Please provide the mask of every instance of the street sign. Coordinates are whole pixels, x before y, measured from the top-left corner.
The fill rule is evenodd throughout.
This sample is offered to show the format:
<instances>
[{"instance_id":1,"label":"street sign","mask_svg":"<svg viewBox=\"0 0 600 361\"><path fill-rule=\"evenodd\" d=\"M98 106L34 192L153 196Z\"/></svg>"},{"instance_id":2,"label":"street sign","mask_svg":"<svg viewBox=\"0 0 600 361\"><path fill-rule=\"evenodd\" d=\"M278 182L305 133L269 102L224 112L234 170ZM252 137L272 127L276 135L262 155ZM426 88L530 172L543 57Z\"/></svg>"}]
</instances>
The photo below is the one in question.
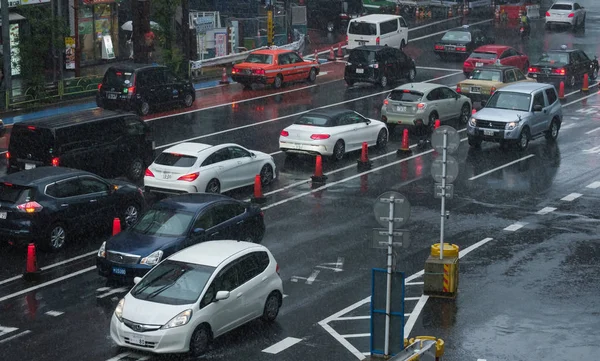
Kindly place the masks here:
<instances>
[{"instance_id":1,"label":"street sign","mask_svg":"<svg viewBox=\"0 0 600 361\"><path fill-rule=\"evenodd\" d=\"M434 194L435 198L442 198L442 190L443 188L441 183L436 183L434 187ZM445 197L449 199L453 198L453 194L454 188L453 184L448 184L445 186L446 190Z\"/></svg>"},{"instance_id":2,"label":"street sign","mask_svg":"<svg viewBox=\"0 0 600 361\"><path fill-rule=\"evenodd\" d=\"M400 272L394 272L389 275L385 269L372 268L372 275L371 319L371 354L375 354L388 356L392 356L400 352L404 349L404 315L405 309L404 305L405 289L405 284L404 273ZM388 281L388 276L392 277Z\"/></svg>"},{"instance_id":3,"label":"street sign","mask_svg":"<svg viewBox=\"0 0 600 361\"><path fill-rule=\"evenodd\" d=\"M446 161L446 183L452 183L456 178L459 172L459 165L457 160L453 157L448 155ZM431 164L431 174L434 179L437 183L442 183L443 173L443 159L438 158Z\"/></svg>"},{"instance_id":4,"label":"street sign","mask_svg":"<svg viewBox=\"0 0 600 361\"><path fill-rule=\"evenodd\" d=\"M439 153L443 152L444 140L444 131L448 132L447 133L447 143L446 145L448 154L453 154L458 148L460 144L460 137L456 129L452 127L446 125L442 125L433 131L431 138L431 144L434 149Z\"/></svg>"},{"instance_id":5,"label":"street sign","mask_svg":"<svg viewBox=\"0 0 600 361\"><path fill-rule=\"evenodd\" d=\"M214 21L213 17L207 17L209 16L205 17L198 17L194 20L195 24L194 23L197 33L200 34L204 34L209 31L214 29Z\"/></svg>"},{"instance_id":6,"label":"street sign","mask_svg":"<svg viewBox=\"0 0 600 361\"><path fill-rule=\"evenodd\" d=\"M373 239L372 248L387 249L389 244L389 233L387 228L373 228ZM393 233L394 240L393 247L402 247L406 248L409 247L410 242L408 230L394 230Z\"/></svg>"},{"instance_id":7,"label":"street sign","mask_svg":"<svg viewBox=\"0 0 600 361\"><path fill-rule=\"evenodd\" d=\"M407 199L400 193L392 191L389 191L379 195L374 205L374 214L377 221L382 227L389 227L390 199L393 195L395 204L394 211L394 227L400 227L407 223L410 217L411 206Z\"/></svg>"}]
</instances>

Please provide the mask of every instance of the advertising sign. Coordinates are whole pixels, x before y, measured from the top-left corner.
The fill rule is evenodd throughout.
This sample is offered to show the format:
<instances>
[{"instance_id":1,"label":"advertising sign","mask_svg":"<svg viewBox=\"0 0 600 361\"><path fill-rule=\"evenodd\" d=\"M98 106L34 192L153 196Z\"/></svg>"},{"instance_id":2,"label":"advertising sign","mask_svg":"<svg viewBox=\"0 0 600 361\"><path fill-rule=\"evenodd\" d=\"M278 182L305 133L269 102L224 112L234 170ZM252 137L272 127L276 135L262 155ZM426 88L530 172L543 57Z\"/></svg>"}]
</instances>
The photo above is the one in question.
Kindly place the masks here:
<instances>
[{"instance_id":1,"label":"advertising sign","mask_svg":"<svg viewBox=\"0 0 600 361\"><path fill-rule=\"evenodd\" d=\"M227 34L225 33L215 33L215 57L219 57L227 55Z\"/></svg>"},{"instance_id":2,"label":"advertising sign","mask_svg":"<svg viewBox=\"0 0 600 361\"><path fill-rule=\"evenodd\" d=\"M65 69L70 70L75 69L75 38L73 37L65 37Z\"/></svg>"}]
</instances>

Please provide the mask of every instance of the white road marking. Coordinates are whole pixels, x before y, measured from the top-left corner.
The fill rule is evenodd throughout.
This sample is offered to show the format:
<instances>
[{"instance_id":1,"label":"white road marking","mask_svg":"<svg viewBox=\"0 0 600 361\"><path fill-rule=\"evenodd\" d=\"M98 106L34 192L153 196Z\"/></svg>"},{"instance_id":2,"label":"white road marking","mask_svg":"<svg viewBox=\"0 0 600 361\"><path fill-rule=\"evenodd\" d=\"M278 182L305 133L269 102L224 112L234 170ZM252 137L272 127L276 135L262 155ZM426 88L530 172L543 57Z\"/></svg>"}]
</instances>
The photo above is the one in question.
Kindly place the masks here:
<instances>
[{"instance_id":1,"label":"white road marking","mask_svg":"<svg viewBox=\"0 0 600 361\"><path fill-rule=\"evenodd\" d=\"M19 328L9 327L0 326L0 337L1 337L7 334L15 331Z\"/></svg>"},{"instance_id":2,"label":"white road marking","mask_svg":"<svg viewBox=\"0 0 600 361\"><path fill-rule=\"evenodd\" d=\"M522 228L529 223L526 222L517 222L503 229L506 231L516 231Z\"/></svg>"},{"instance_id":3,"label":"white road marking","mask_svg":"<svg viewBox=\"0 0 600 361\"><path fill-rule=\"evenodd\" d=\"M372 334L368 333L359 333L357 334L351 334L341 335L341 337L346 338L353 338L368 337Z\"/></svg>"},{"instance_id":4,"label":"white road marking","mask_svg":"<svg viewBox=\"0 0 600 361\"><path fill-rule=\"evenodd\" d=\"M566 124L562 124L560 128L560 130L564 130L573 128L577 125L574 123L570 123Z\"/></svg>"},{"instance_id":5,"label":"white road marking","mask_svg":"<svg viewBox=\"0 0 600 361\"><path fill-rule=\"evenodd\" d=\"M323 72L319 72L319 75L318 73L317 77L325 75L329 73L330 72L324 71Z\"/></svg>"},{"instance_id":6,"label":"white road marking","mask_svg":"<svg viewBox=\"0 0 600 361\"><path fill-rule=\"evenodd\" d=\"M337 262L334 262L324 263L316 266L316 268L320 268L325 269L332 270L336 272L342 272L343 270L344 257L338 257Z\"/></svg>"},{"instance_id":7,"label":"white road marking","mask_svg":"<svg viewBox=\"0 0 600 361\"><path fill-rule=\"evenodd\" d=\"M312 274L310 275L306 281L306 284L311 284L315 281L317 277L320 272L319 270L313 270Z\"/></svg>"},{"instance_id":8,"label":"white road marking","mask_svg":"<svg viewBox=\"0 0 600 361\"><path fill-rule=\"evenodd\" d=\"M540 215L544 215L552 212L556 210L558 208L550 207L545 207L537 212L536 214Z\"/></svg>"},{"instance_id":9,"label":"white road marking","mask_svg":"<svg viewBox=\"0 0 600 361\"><path fill-rule=\"evenodd\" d=\"M409 282L405 283L406 286L421 285L425 284L423 283L425 282L414 282L408 283Z\"/></svg>"},{"instance_id":10,"label":"white road marking","mask_svg":"<svg viewBox=\"0 0 600 361\"><path fill-rule=\"evenodd\" d=\"M580 117L567 116L569 117L566 117L570 120L580 120Z\"/></svg>"},{"instance_id":11,"label":"white road marking","mask_svg":"<svg viewBox=\"0 0 600 361\"><path fill-rule=\"evenodd\" d=\"M301 339L292 337L288 337L263 350L261 351L263 352L272 354L276 354L296 344L301 341L303 340Z\"/></svg>"},{"instance_id":12,"label":"white road marking","mask_svg":"<svg viewBox=\"0 0 600 361\"><path fill-rule=\"evenodd\" d=\"M563 201L572 201L582 196L582 194L576 193L572 193L566 196L561 199Z\"/></svg>"},{"instance_id":13,"label":"white road marking","mask_svg":"<svg viewBox=\"0 0 600 361\"><path fill-rule=\"evenodd\" d=\"M594 96L597 96L600 92L600 91L599 91L577 99L567 103L562 106L563 108L571 105L582 101ZM600 84L600 83L596 83L595 86L599 84Z\"/></svg>"},{"instance_id":14,"label":"white road marking","mask_svg":"<svg viewBox=\"0 0 600 361\"><path fill-rule=\"evenodd\" d=\"M112 289L103 294L95 296L98 298L104 298L114 294L123 293L121 292L126 292L131 288L126 287L122 287L118 288Z\"/></svg>"},{"instance_id":15,"label":"white road marking","mask_svg":"<svg viewBox=\"0 0 600 361\"><path fill-rule=\"evenodd\" d=\"M600 127L596 128L592 130L586 132L585 134L589 134L588 135L597 131L600 131Z\"/></svg>"},{"instance_id":16,"label":"white road marking","mask_svg":"<svg viewBox=\"0 0 600 361\"><path fill-rule=\"evenodd\" d=\"M4 343L17 338L25 335L31 333L31 331L30 330L26 330L20 333L4 339L0 340L0 344L3 343Z\"/></svg>"},{"instance_id":17,"label":"white road marking","mask_svg":"<svg viewBox=\"0 0 600 361\"><path fill-rule=\"evenodd\" d=\"M404 334L405 338L408 338L417 320L425 305L429 298L430 297L426 295L422 295L416 305L411 314L404 327Z\"/></svg>"},{"instance_id":18,"label":"white road marking","mask_svg":"<svg viewBox=\"0 0 600 361\"><path fill-rule=\"evenodd\" d=\"M403 300L408 301L415 301L420 299L420 297L407 297Z\"/></svg>"},{"instance_id":19,"label":"white road marking","mask_svg":"<svg viewBox=\"0 0 600 361\"><path fill-rule=\"evenodd\" d=\"M477 361L486 361L486 359L477 359Z\"/></svg>"},{"instance_id":20,"label":"white road marking","mask_svg":"<svg viewBox=\"0 0 600 361\"><path fill-rule=\"evenodd\" d=\"M284 299L288 297L287 293L286 295L285 293L283 296Z\"/></svg>"},{"instance_id":21,"label":"white road marking","mask_svg":"<svg viewBox=\"0 0 600 361\"><path fill-rule=\"evenodd\" d=\"M45 314L50 316L57 317L63 314L64 314L64 312L58 311L54 311L50 310L52 311L47 311Z\"/></svg>"},{"instance_id":22,"label":"white road marking","mask_svg":"<svg viewBox=\"0 0 600 361\"><path fill-rule=\"evenodd\" d=\"M535 155L534 154L530 154L526 156L500 166L487 171L467 179L471 181L482 177L490 174L494 172L520 162L530 158L535 157Z\"/></svg>"},{"instance_id":23,"label":"white road marking","mask_svg":"<svg viewBox=\"0 0 600 361\"><path fill-rule=\"evenodd\" d=\"M593 108L584 108L576 110L577 113L581 113L587 115L593 115L597 113L598 111L597 109Z\"/></svg>"},{"instance_id":24,"label":"white road marking","mask_svg":"<svg viewBox=\"0 0 600 361\"><path fill-rule=\"evenodd\" d=\"M600 146L596 146L596 147L582 151L585 153L600 153Z\"/></svg>"},{"instance_id":25,"label":"white road marking","mask_svg":"<svg viewBox=\"0 0 600 361\"><path fill-rule=\"evenodd\" d=\"M428 35L408 40L409 43L415 41L424 39L428 38L448 32L448 30L445 30L430 34L428 34ZM495 19L487 19L489 20L485 20L469 24L471 26L480 24L493 21Z\"/></svg>"},{"instance_id":26,"label":"white road marking","mask_svg":"<svg viewBox=\"0 0 600 361\"><path fill-rule=\"evenodd\" d=\"M367 316L352 316L340 317L333 321L341 321L354 320L358 320L369 319L372 317L369 315L365 315Z\"/></svg>"},{"instance_id":27,"label":"white road marking","mask_svg":"<svg viewBox=\"0 0 600 361\"><path fill-rule=\"evenodd\" d=\"M596 181L586 186L586 188L596 189L600 187L600 181Z\"/></svg>"},{"instance_id":28,"label":"white road marking","mask_svg":"<svg viewBox=\"0 0 600 361\"><path fill-rule=\"evenodd\" d=\"M111 289L111 287L103 287L99 288L95 291L99 292L103 292L107 291Z\"/></svg>"}]
</instances>

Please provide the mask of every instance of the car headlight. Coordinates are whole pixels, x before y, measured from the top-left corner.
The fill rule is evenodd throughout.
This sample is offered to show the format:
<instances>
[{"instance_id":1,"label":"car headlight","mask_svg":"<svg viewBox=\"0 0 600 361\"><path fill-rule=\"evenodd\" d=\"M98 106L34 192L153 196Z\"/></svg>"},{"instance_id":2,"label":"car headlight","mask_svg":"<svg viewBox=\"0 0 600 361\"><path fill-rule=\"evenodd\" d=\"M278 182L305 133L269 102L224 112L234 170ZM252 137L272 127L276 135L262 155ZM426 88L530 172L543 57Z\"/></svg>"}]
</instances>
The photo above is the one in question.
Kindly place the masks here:
<instances>
[{"instance_id":1,"label":"car headlight","mask_svg":"<svg viewBox=\"0 0 600 361\"><path fill-rule=\"evenodd\" d=\"M478 126L477 125L477 120L475 118L471 118L469 122L470 125L474 127Z\"/></svg>"},{"instance_id":2,"label":"car headlight","mask_svg":"<svg viewBox=\"0 0 600 361\"><path fill-rule=\"evenodd\" d=\"M117 305L114 313L118 320L122 322L122 315L124 306L124 302L125 300L123 297L118 303Z\"/></svg>"},{"instance_id":3,"label":"car headlight","mask_svg":"<svg viewBox=\"0 0 600 361\"><path fill-rule=\"evenodd\" d=\"M148 265L153 266L159 263L163 255L163 250L159 250L152 253L146 257L142 258L140 264L144 264Z\"/></svg>"},{"instance_id":4,"label":"car headlight","mask_svg":"<svg viewBox=\"0 0 600 361\"><path fill-rule=\"evenodd\" d=\"M515 121L508 123L507 122L506 129L507 130L512 130L518 127L519 122L513 122Z\"/></svg>"},{"instance_id":5,"label":"car headlight","mask_svg":"<svg viewBox=\"0 0 600 361\"><path fill-rule=\"evenodd\" d=\"M101 246L98 251L97 256L97 257L106 258L106 242L103 242Z\"/></svg>"},{"instance_id":6,"label":"car headlight","mask_svg":"<svg viewBox=\"0 0 600 361\"><path fill-rule=\"evenodd\" d=\"M170 320L168 323L161 327L161 329L166 329L173 328L185 325L186 324L190 321L192 315L192 311L193 310L189 309L182 312Z\"/></svg>"}]
</instances>

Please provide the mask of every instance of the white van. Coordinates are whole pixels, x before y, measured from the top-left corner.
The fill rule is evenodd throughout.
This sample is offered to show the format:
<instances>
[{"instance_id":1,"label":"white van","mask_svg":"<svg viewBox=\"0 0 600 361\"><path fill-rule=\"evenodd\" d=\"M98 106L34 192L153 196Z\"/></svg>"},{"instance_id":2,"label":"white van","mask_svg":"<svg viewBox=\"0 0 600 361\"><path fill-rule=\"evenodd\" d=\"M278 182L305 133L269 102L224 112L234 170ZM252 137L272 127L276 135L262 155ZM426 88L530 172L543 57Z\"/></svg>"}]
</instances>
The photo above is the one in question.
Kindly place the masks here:
<instances>
[{"instance_id":1,"label":"white van","mask_svg":"<svg viewBox=\"0 0 600 361\"><path fill-rule=\"evenodd\" d=\"M401 49L408 43L408 26L404 18L396 15L377 14L373 14L353 19L350 21L347 30L347 50L366 45L385 45Z\"/></svg>"}]
</instances>

